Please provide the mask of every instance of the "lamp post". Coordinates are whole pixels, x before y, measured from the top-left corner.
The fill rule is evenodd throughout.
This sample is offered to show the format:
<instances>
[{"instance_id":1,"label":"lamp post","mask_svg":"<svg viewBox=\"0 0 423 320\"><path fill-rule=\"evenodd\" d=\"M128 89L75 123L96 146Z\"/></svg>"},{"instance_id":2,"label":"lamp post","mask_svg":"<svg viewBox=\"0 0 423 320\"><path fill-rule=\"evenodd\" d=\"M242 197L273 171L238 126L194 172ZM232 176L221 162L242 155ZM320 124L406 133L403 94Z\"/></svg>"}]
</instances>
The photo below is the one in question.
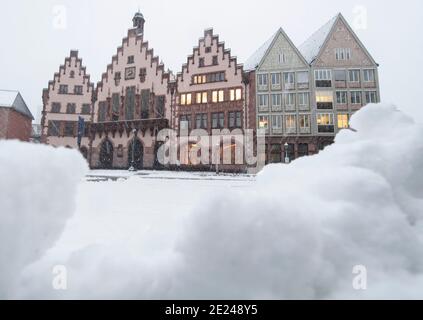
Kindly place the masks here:
<instances>
[{"instance_id":1,"label":"lamp post","mask_svg":"<svg viewBox=\"0 0 423 320\"><path fill-rule=\"evenodd\" d=\"M286 142L284 146L285 152L285 164L289 164L290 162L289 156L288 154L289 144L287 143Z\"/></svg>"},{"instance_id":2,"label":"lamp post","mask_svg":"<svg viewBox=\"0 0 423 320\"><path fill-rule=\"evenodd\" d=\"M219 175L219 171L220 155L220 142L216 144L216 147L218 151L214 151L216 152L216 175Z\"/></svg>"},{"instance_id":3,"label":"lamp post","mask_svg":"<svg viewBox=\"0 0 423 320\"><path fill-rule=\"evenodd\" d=\"M134 135L132 145L132 154L131 165L129 169L130 172L134 172L136 171L135 164L135 145L137 129L133 129L133 133Z\"/></svg>"}]
</instances>

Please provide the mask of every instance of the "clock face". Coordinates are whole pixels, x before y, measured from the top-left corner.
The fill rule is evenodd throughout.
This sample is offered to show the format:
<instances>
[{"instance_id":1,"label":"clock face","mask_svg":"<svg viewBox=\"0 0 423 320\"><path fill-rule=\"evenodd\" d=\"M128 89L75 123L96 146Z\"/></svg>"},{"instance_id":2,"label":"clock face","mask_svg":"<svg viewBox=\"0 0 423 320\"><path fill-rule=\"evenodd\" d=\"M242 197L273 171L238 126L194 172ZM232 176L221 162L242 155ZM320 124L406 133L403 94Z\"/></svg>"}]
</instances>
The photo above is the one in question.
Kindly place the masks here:
<instances>
[{"instance_id":1,"label":"clock face","mask_svg":"<svg viewBox=\"0 0 423 320\"><path fill-rule=\"evenodd\" d=\"M134 67L130 67L125 69L125 80L128 80L135 79L136 73L136 68Z\"/></svg>"}]
</instances>

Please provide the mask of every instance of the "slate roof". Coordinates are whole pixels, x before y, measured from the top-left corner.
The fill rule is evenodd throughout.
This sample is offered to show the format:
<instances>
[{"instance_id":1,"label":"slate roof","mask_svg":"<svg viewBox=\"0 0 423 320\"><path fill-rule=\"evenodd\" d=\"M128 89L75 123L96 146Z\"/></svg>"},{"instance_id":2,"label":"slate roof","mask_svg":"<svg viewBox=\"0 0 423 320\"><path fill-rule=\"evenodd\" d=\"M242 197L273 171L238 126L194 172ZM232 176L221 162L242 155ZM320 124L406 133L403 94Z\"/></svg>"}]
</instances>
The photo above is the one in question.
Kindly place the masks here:
<instances>
[{"instance_id":1,"label":"slate roof","mask_svg":"<svg viewBox=\"0 0 423 320\"><path fill-rule=\"evenodd\" d=\"M0 107L6 108L10 108L34 120L34 118L31 112L27 106L21 95L18 91L4 90L0 90Z\"/></svg>"}]
</instances>

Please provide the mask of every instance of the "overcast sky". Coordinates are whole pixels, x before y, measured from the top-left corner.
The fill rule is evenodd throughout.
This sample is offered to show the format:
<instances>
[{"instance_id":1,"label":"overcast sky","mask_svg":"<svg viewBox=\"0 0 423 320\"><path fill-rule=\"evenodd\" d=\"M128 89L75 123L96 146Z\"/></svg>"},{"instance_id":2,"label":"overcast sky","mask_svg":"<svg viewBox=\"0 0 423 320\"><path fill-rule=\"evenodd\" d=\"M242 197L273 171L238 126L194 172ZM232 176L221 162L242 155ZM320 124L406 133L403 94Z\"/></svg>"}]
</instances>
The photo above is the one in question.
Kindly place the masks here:
<instances>
[{"instance_id":1,"label":"overcast sky","mask_svg":"<svg viewBox=\"0 0 423 320\"><path fill-rule=\"evenodd\" d=\"M396 104L423 122L421 77L422 71L423 38L420 34L423 30L423 2L419 0L388 1L378 0L345 1L333 0L308 1L304 0L287 1L277 0L243 1L215 0L211 1L177 0L122 0L118 1L102 0L3 0L0 15L0 63L1 69L0 88L19 90L38 120L40 116L42 91L72 49L78 49L89 74L96 83L111 60L127 31L132 25L132 17L139 7L146 20L145 38L167 67L177 73L207 27L213 27L215 31L242 63L281 26L297 46L338 12L342 12L380 66L381 91L382 101Z\"/></svg>"}]
</instances>

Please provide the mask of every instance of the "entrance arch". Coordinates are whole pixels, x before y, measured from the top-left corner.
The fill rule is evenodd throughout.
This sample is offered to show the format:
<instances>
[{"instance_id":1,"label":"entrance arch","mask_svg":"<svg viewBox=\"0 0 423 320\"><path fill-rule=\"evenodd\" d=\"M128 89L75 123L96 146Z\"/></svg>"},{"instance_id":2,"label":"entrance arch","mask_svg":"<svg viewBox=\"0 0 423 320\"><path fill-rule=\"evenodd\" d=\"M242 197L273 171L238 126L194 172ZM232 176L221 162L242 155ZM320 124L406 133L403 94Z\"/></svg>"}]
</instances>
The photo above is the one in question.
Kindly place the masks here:
<instances>
[{"instance_id":1,"label":"entrance arch","mask_svg":"<svg viewBox=\"0 0 423 320\"><path fill-rule=\"evenodd\" d=\"M106 139L101 145L100 150L100 162L101 168L106 169L112 169L113 167L113 160L114 148L112 143L110 140Z\"/></svg>"},{"instance_id":2,"label":"entrance arch","mask_svg":"<svg viewBox=\"0 0 423 320\"><path fill-rule=\"evenodd\" d=\"M130 142L128 146L128 167L129 169L132 165L136 170L142 170L143 168L144 147L143 147L142 143L139 139L135 139Z\"/></svg>"}]
</instances>

